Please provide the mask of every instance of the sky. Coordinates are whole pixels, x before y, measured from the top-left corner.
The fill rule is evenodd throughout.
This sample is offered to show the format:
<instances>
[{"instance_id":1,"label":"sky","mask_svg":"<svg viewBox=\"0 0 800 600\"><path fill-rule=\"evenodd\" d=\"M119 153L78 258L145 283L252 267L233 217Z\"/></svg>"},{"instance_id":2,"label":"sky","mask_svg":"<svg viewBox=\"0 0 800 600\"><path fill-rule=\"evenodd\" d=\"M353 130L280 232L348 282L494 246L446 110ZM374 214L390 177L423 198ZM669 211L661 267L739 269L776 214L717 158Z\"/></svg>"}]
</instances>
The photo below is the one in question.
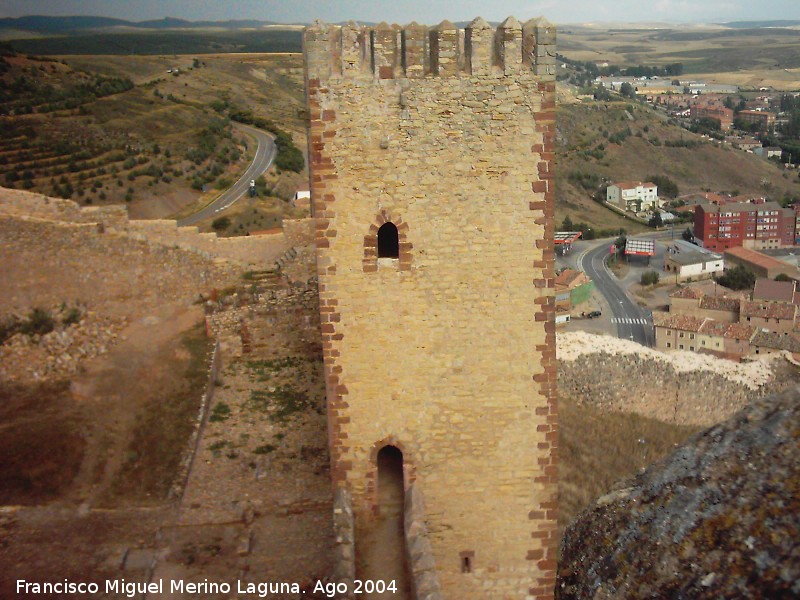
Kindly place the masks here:
<instances>
[{"instance_id":1,"label":"sky","mask_svg":"<svg viewBox=\"0 0 800 600\"><path fill-rule=\"evenodd\" d=\"M511 14L521 21L542 15L555 23L670 21L675 22L720 22L742 20L800 19L800 0L640 0L544 0L536 1L514 0L220 0L0 0L0 17L17 17L27 15L88 15L114 17L136 21L173 17L191 20L255 19L282 22L309 22L318 18L330 23L350 20L406 24L412 21L432 25L447 19L454 21L469 21L480 15L490 21L502 21Z\"/></svg>"}]
</instances>

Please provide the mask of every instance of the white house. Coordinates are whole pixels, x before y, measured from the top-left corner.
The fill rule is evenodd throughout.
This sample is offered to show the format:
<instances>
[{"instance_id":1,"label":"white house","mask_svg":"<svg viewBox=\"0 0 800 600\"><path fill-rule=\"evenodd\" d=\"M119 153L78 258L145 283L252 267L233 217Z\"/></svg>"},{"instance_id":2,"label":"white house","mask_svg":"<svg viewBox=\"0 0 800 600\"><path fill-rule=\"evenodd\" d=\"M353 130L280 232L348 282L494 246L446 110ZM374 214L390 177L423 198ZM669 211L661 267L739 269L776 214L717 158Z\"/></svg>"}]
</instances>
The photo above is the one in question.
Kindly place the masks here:
<instances>
[{"instance_id":1,"label":"white house","mask_svg":"<svg viewBox=\"0 0 800 600\"><path fill-rule=\"evenodd\" d=\"M640 212L654 209L655 208L661 208L663 202L659 200L657 192L657 186L651 182L618 182L608 186L607 191L607 202L617 205L621 208L635 212Z\"/></svg>"},{"instance_id":2,"label":"white house","mask_svg":"<svg viewBox=\"0 0 800 600\"><path fill-rule=\"evenodd\" d=\"M722 256L682 240L674 240L669 243L664 259L664 270L675 275L680 280L691 278L695 280L712 277L716 273L722 273L724 268L724 260Z\"/></svg>"}]
</instances>

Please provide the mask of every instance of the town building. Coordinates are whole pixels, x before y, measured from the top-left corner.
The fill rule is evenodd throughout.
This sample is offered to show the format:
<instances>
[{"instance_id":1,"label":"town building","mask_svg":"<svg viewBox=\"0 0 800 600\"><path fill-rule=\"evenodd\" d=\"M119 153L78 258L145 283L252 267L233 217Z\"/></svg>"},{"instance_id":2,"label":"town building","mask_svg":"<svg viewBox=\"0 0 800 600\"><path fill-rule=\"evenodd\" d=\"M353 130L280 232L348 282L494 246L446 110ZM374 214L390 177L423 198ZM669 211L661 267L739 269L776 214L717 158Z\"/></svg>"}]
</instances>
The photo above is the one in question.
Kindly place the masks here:
<instances>
[{"instance_id":1,"label":"town building","mask_svg":"<svg viewBox=\"0 0 800 600\"><path fill-rule=\"evenodd\" d=\"M721 273L724 268L724 261L721 255L682 240L671 241L664 259L664 270L668 273L673 274L678 281L688 279L700 279L712 277L716 273Z\"/></svg>"},{"instance_id":2,"label":"town building","mask_svg":"<svg viewBox=\"0 0 800 600\"><path fill-rule=\"evenodd\" d=\"M721 297L705 295L699 288L688 286L681 288L670 295L670 309L668 313L654 313L656 347L661 350L685 350L710 353L727 358L738 360L745 356L773 352L787 352L797 353L800 349L800 335L798 317L800 310L800 297L795 282L778 282L766 279L758 279L751 297Z\"/></svg>"},{"instance_id":3,"label":"town building","mask_svg":"<svg viewBox=\"0 0 800 600\"><path fill-rule=\"evenodd\" d=\"M753 300L772 302L786 302L800 305L800 292L797 287L797 282L793 280L787 281L777 281L772 279L760 278L756 280L752 296Z\"/></svg>"},{"instance_id":4,"label":"town building","mask_svg":"<svg viewBox=\"0 0 800 600\"><path fill-rule=\"evenodd\" d=\"M793 331L797 315L797 306L792 303L746 300L742 300L740 306L740 322L750 324L760 328L779 333L787 333Z\"/></svg>"},{"instance_id":5,"label":"town building","mask_svg":"<svg viewBox=\"0 0 800 600\"><path fill-rule=\"evenodd\" d=\"M760 131L767 131L772 126L774 126L776 116L774 113L764 110L743 110L737 113L736 118L741 122L748 125L753 124L758 125Z\"/></svg>"},{"instance_id":6,"label":"town building","mask_svg":"<svg viewBox=\"0 0 800 600\"><path fill-rule=\"evenodd\" d=\"M661 207L663 203L659 200L657 186L651 182L619 182L608 185L607 192L607 202L618 206L623 209L638 213L639 212Z\"/></svg>"},{"instance_id":7,"label":"town building","mask_svg":"<svg viewBox=\"0 0 800 600\"><path fill-rule=\"evenodd\" d=\"M793 209L785 209L775 202L770 201L759 204L751 202L742 202L719 205L698 205L695 211L695 221L694 234L698 245L713 251L723 251L730 248L741 247L756 249L788 247L794 245L796 218Z\"/></svg>"},{"instance_id":8,"label":"town building","mask_svg":"<svg viewBox=\"0 0 800 600\"><path fill-rule=\"evenodd\" d=\"M726 136L725 142L739 149L752 152L758 148L762 147L761 141L753 137L745 136Z\"/></svg>"},{"instance_id":9,"label":"town building","mask_svg":"<svg viewBox=\"0 0 800 600\"><path fill-rule=\"evenodd\" d=\"M780 147L772 146L762 147L753 149L753 153L766 159L772 158L776 157L780 159L782 155L782 150Z\"/></svg>"},{"instance_id":10,"label":"town building","mask_svg":"<svg viewBox=\"0 0 800 600\"><path fill-rule=\"evenodd\" d=\"M565 269L555 277L556 308L557 314L572 311L572 309L588 300L594 287L594 284L585 273L572 269Z\"/></svg>"},{"instance_id":11,"label":"town building","mask_svg":"<svg viewBox=\"0 0 800 600\"><path fill-rule=\"evenodd\" d=\"M733 125L733 110L723 106L714 106L706 104L702 104L698 103L691 106L690 111L690 118L697 119L707 118L714 119L720 122L720 127L721 131L728 131Z\"/></svg>"},{"instance_id":12,"label":"town building","mask_svg":"<svg viewBox=\"0 0 800 600\"><path fill-rule=\"evenodd\" d=\"M800 280L800 273L797 268L778 259L752 249L741 247L735 247L725 250L724 255L727 267L738 265L744 266L751 271L758 277L764 277L772 279L782 274L792 279Z\"/></svg>"}]
</instances>

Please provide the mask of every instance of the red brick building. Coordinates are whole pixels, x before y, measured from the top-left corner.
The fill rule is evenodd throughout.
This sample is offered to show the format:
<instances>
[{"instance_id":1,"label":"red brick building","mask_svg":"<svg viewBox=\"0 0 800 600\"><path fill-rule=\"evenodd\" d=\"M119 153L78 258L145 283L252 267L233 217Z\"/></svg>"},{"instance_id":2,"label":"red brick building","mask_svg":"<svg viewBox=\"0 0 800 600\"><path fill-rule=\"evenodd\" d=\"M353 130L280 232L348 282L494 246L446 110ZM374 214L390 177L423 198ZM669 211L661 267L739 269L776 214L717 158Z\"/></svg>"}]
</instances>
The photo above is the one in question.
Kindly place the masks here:
<instances>
[{"instance_id":1,"label":"red brick building","mask_svg":"<svg viewBox=\"0 0 800 600\"><path fill-rule=\"evenodd\" d=\"M758 124L760 131L766 131L771 126L775 125L775 114L767 111L751 110L743 110L736 114L738 119L747 124Z\"/></svg>"},{"instance_id":2,"label":"red brick building","mask_svg":"<svg viewBox=\"0 0 800 600\"><path fill-rule=\"evenodd\" d=\"M735 247L742 247L754 249L776 248L793 246L795 238L795 215L793 209L784 209L777 203L772 201L758 204L744 202L721 205L698 205L695 214L695 225L694 232L698 245L713 251L722 251Z\"/></svg>"},{"instance_id":3,"label":"red brick building","mask_svg":"<svg viewBox=\"0 0 800 600\"><path fill-rule=\"evenodd\" d=\"M729 130L733 124L733 110L722 106L716 106L701 104L691 105L690 112L690 117L694 119L709 118L714 119L720 122L720 127L723 132Z\"/></svg>"}]
</instances>

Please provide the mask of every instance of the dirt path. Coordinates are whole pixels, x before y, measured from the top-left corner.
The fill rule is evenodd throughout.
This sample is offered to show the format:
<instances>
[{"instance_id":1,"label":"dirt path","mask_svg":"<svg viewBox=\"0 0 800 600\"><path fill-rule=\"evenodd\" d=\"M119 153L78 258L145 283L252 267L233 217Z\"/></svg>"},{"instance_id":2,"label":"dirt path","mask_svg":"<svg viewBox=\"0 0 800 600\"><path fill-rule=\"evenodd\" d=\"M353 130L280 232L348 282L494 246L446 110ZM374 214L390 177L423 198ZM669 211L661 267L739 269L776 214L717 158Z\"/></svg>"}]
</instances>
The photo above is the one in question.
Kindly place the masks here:
<instances>
[{"instance_id":1,"label":"dirt path","mask_svg":"<svg viewBox=\"0 0 800 600\"><path fill-rule=\"evenodd\" d=\"M71 386L72 397L94 417L86 422L87 443L85 456L67 499L93 506L106 495L129 455L129 445L142 410L146 410L147 404L165 392L165 381L175 374L168 371L176 367L175 358L179 363L187 358L186 353L179 345L179 336L203 318L199 307L187 307L179 305L165 305L157 312L134 322L122 332L121 341L107 354L96 358L88 364L86 370L73 380Z\"/></svg>"},{"instance_id":2,"label":"dirt path","mask_svg":"<svg viewBox=\"0 0 800 600\"><path fill-rule=\"evenodd\" d=\"M395 582L396 592L389 591L368 593L363 597L372 600L382 600L387 599L402 600L412 598L405 551L403 520L403 499L404 495L402 478L388 478L379 486L379 501L381 509L378 518L364 531L359 545L359 559L357 578L363 581L372 581Z\"/></svg>"}]
</instances>

